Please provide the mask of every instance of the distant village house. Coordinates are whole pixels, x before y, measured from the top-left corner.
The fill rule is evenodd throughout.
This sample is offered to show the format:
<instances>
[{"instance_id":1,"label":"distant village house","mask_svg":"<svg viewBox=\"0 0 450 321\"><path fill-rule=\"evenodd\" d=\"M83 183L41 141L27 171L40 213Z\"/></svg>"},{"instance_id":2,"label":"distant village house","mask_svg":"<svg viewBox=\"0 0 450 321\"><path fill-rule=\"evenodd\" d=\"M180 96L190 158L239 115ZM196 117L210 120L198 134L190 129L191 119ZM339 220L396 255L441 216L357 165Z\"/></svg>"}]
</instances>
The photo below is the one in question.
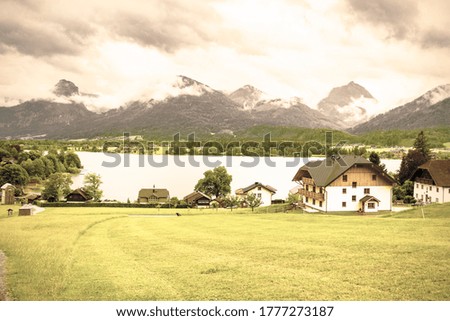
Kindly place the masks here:
<instances>
[{"instance_id":1,"label":"distant village house","mask_svg":"<svg viewBox=\"0 0 450 321\"><path fill-rule=\"evenodd\" d=\"M251 185L244 188L237 189L235 192L236 196L237 196L242 200L244 200L247 195L252 193L253 194L254 194L261 199L261 205L259 206L267 206L271 205L272 201L272 196L276 193L276 189L268 185L263 185L263 184L259 182L255 182L255 183Z\"/></svg>"},{"instance_id":2,"label":"distant village house","mask_svg":"<svg viewBox=\"0 0 450 321\"><path fill-rule=\"evenodd\" d=\"M41 194L35 193L31 193L19 198L23 204L31 204L41 199Z\"/></svg>"},{"instance_id":3,"label":"distant village house","mask_svg":"<svg viewBox=\"0 0 450 321\"><path fill-rule=\"evenodd\" d=\"M92 199L83 189L79 188L80 189L77 189L68 194L66 197L67 202L86 202Z\"/></svg>"},{"instance_id":4,"label":"distant village house","mask_svg":"<svg viewBox=\"0 0 450 321\"><path fill-rule=\"evenodd\" d=\"M207 195L203 193L198 191L194 191L183 198L183 199L189 206L193 207L202 208L209 207L211 202L211 198Z\"/></svg>"},{"instance_id":5,"label":"distant village house","mask_svg":"<svg viewBox=\"0 0 450 321\"><path fill-rule=\"evenodd\" d=\"M311 161L300 168L292 180L300 184L299 193L303 198L303 202L306 207L325 212L340 211L357 211L366 212L389 211L392 209L392 188L395 184L394 179L384 172L382 168L359 156L331 157L324 160Z\"/></svg>"},{"instance_id":6,"label":"distant village house","mask_svg":"<svg viewBox=\"0 0 450 321\"><path fill-rule=\"evenodd\" d=\"M170 195L168 190L166 189L152 188L148 188L146 189L142 189L139 191L138 198L138 203L141 204L160 204L168 202L170 199Z\"/></svg>"},{"instance_id":7,"label":"distant village house","mask_svg":"<svg viewBox=\"0 0 450 321\"><path fill-rule=\"evenodd\" d=\"M431 160L420 166L413 174L410 180L414 182L414 195L415 199L424 203L441 203L450 202L450 160Z\"/></svg>"}]
</instances>

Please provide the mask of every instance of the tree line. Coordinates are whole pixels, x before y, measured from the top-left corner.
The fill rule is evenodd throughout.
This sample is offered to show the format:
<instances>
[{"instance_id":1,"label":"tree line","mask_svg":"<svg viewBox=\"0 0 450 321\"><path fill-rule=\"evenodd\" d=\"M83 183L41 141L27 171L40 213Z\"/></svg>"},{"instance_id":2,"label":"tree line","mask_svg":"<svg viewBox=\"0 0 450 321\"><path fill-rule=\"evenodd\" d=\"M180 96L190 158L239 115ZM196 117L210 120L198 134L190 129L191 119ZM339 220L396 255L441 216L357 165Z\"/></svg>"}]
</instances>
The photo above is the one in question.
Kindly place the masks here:
<instances>
[{"instance_id":1,"label":"tree line","mask_svg":"<svg viewBox=\"0 0 450 321\"><path fill-rule=\"evenodd\" d=\"M23 194L23 187L31 182L38 184L46 180L52 175L59 173L67 173L74 174L79 173L82 166L78 155L73 152L58 151L53 149L45 153L39 150L24 150L21 145L15 144L7 144L3 141L0 145L0 185L9 183L15 186L17 195Z\"/></svg>"}]
</instances>

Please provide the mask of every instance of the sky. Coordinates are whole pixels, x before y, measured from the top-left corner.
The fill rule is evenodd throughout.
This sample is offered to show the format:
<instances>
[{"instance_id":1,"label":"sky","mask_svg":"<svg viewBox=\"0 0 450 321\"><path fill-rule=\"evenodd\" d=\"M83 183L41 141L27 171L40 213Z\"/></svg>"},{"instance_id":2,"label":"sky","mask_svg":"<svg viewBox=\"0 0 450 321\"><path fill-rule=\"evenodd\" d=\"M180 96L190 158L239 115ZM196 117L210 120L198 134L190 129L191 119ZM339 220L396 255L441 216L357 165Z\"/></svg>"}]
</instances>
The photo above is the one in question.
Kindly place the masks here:
<instances>
[{"instance_id":1,"label":"sky","mask_svg":"<svg viewBox=\"0 0 450 321\"><path fill-rule=\"evenodd\" d=\"M75 83L82 92L98 94L99 98L92 104L114 109L131 100L150 98L157 94L161 84L170 83L176 75L184 75L204 83L215 89L230 92L246 84L250 84L275 97L299 97L312 108L333 88L354 81L363 86L377 99L383 111L407 102L439 85L450 83L450 0L417 0L259 0L167 0L163 1L141 0L116 1L108 0L53 1L49 0L0 0L0 104L12 105L21 100L47 97L59 79L66 79Z\"/></svg>"}]
</instances>

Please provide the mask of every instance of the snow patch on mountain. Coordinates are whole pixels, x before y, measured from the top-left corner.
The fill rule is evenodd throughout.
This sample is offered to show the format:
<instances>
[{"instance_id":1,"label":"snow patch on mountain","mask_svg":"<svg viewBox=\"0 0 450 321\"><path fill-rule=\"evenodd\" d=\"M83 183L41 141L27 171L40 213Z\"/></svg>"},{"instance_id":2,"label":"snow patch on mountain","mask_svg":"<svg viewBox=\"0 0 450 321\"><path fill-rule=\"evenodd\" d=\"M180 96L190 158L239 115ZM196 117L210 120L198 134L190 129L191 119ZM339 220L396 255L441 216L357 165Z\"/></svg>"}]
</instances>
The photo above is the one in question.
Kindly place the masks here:
<instances>
[{"instance_id":1,"label":"snow patch on mountain","mask_svg":"<svg viewBox=\"0 0 450 321\"><path fill-rule=\"evenodd\" d=\"M297 97L292 97L286 99L280 98L264 100L259 101L255 106L254 108L257 109L261 109L262 107L269 108L284 108L286 109L296 105L304 104L301 98Z\"/></svg>"},{"instance_id":2,"label":"snow patch on mountain","mask_svg":"<svg viewBox=\"0 0 450 321\"><path fill-rule=\"evenodd\" d=\"M447 85L442 85L435 88L427 92L418 99L417 102L420 105L424 104L422 105L430 106L435 104L445 99L450 97L450 84L445 84Z\"/></svg>"}]
</instances>

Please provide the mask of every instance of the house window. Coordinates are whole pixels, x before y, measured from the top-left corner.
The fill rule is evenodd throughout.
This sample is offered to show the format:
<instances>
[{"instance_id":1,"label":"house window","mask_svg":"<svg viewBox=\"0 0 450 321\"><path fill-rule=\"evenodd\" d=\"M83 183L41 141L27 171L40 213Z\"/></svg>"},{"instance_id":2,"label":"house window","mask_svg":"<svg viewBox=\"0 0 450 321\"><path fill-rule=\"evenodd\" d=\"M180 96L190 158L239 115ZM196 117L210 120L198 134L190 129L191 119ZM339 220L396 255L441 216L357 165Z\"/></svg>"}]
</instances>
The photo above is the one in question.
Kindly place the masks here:
<instances>
[{"instance_id":1,"label":"house window","mask_svg":"<svg viewBox=\"0 0 450 321\"><path fill-rule=\"evenodd\" d=\"M421 195L421 199L423 202L424 198L424 195Z\"/></svg>"},{"instance_id":2,"label":"house window","mask_svg":"<svg viewBox=\"0 0 450 321\"><path fill-rule=\"evenodd\" d=\"M372 175L372 181L376 181L377 179L377 175Z\"/></svg>"},{"instance_id":3,"label":"house window","mask_svg":"<svg viewBox=\"0 0 450 321\"><path fill-rule=\"evenodd\" d=\"M346 194L347 193L347 189L345 188L343 188L342 191L343 194Z\"/></svg>"},{"instance_id":4,"label":"house window","mask_svg":"<svg viewBox=\"0 0 450 321\"><path fill-rule=\"evenodd\" d=\"M345 208L346 206L346 202L342 202L342 207Z\"/></svg>"},{"instance_id":5,"label":"house window","mask_svg":"<svg viewBox=\"0 0 450 321\"><path fill-rule=\"evenodd\" d=\"M364 188L364 193L366 194L370 194L370 188Z\"/></svg>"},{"instance_id":6,"label":"house window","mask_svg":"<svg viewBox=\"0 0 450 321\"><path fill-rule=\"evenodd\" d=\"M424 185L422 183L421 185L421 189L424 189Z\"/></svg>"},{"instance_id":7,"label":"house window","mask_svg":"<svg viewBox=\"0 0 450 321\"><path fill-rule=\"evenodd\" d=\"M371 202L369 203L368 204L368 208L371 209L375 209L375 203Z\"/></svg>"},{"instance_id":8,"label":"house window","mask_svg":"<svg viewBox=\"0 0 450 321\"><path fill-rule=\"evenodd\" d=\"M436 200L437 204L439 201L439 199L437 197Z\"/></svg>"},{"instance_id":9,"label":"house window","mask_svg":"<svg viewBox=\"0 0 450 321\"><path fill-rule=\"evenodd\" d=\"M261 186L260 187L259 185L258 190L261 190Z\"/></svg>"},{"instance_id":10,"label":"house window","mask_svg":"<svg viewBox=\"0 0 450 321\"><path fill-rule=\"evenodd\" d=\"M418 199L418 194L416 192L416 197L414 198Z\"/></svg>"},{"instance_id":11,"label":"house window","mask_svg":"<svg viewBox=\"0 0 450 321\"><path fill-rule=\"evenodd\" d=\"M352 197L352 201L355 202L356 202L356 195L353 195Z\"/></svg>"},{"instance_id":12,"label":"house window","mask_svg":"<svg viewBox=\"0 0 450 321\"><path fill-rule=\"evenodd\" d=\"M416 184L416 188L419 188L419 184Z\"/></svg>"},{"instance_id":13,"label":"house window","mask_svg":"<svg viewBox=\"0 0 450 321\"><path fill-rule=\"evenodd\" d=\"M343 175L342 179L343 177L343 182L347 182L348 177L346 176L348 175Z\"/></svg>"},{"instance_id":14,"label":"house window","mask_svg":"<svg viewBox=\"0 0 450 321\"><path fill-rule=\"evenodd\" d=\"M315 201L317 200L313 199L312 202L313 205L315 205Z\"/></svg>"},{"instance_id":15,"label":"house window","mask_svg":"<svg viewBox=\"0 0 450 321\"><path fill-rule=\"evenodd\" d=\"M357 182L352 182L352 188L356 188L357 186Z\"/></svg>"},{"instance_id":16,"label":"house window","mask_svg":"<svg viewBox=\"0 0 450 321\"><path fill-rule=\"evenodd\" d=\"M323 203L322 201L319 201L319 207L322 207Z\"/></svg>"},{"instance_id":17,"label":"house window","mask_svg":"<svg viewBox=\"0 0 450 321\"><path fill-rule=\"evenodd\" d=\"M432 191L432 186L430 186L430 191Z\"/></svg>"},{"instance_id":18,"label":"house window","mask_svg":"<svg viewBox=\"0 0 450 321\"><path fill-rule=\"evenodd\" d=\"M314 185L313 187L313 191L315 194L316 190L316 187Z\"/></svg>"},{"instance_id":19,"label":"house window","mask_svg":"<svg viewBox=\"0 0 450 321\"><path fill-rule=\"evenodd\" d=\"M305 197L305 202L308 203L309 202L309 198L307 197Z\"/></svg>"},{"instance_id":20,"label":"house window","mask_svg":"<svg viewBox=\"0 0 450 321\"><path fill-rule=\"evenodd\" d=\"M262 194L261 193L257 193L257 197L260 198L262 197Z\"/></svg>"},{"instance_id":21,"label":"house window","mask_svg":"<svg viewBox=\"0 0 450 321\"><path fill-rule=\"evenodd\" d=\"M436 191L439 192L439 187L436 187Z\"/></svg>"}]
</instances>

